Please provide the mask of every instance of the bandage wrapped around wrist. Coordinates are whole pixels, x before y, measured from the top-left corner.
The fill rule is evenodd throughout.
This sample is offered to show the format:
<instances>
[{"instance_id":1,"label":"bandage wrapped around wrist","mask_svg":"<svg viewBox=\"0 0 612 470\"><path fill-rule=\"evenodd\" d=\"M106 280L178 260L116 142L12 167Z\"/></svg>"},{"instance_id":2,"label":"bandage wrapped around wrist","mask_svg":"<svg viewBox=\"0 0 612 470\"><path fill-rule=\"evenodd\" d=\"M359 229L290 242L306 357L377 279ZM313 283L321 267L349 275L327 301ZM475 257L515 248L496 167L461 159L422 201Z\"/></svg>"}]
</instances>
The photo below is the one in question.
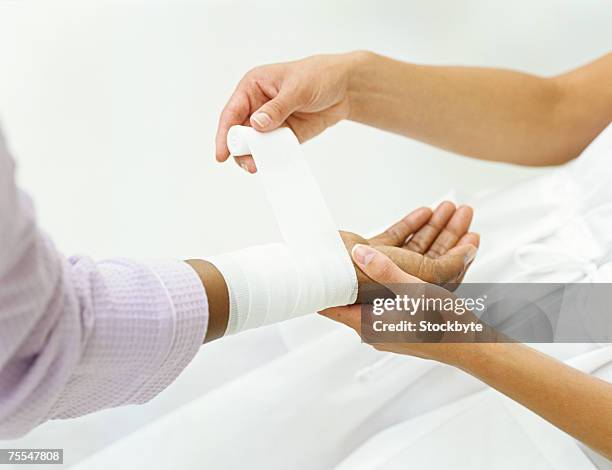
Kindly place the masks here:
<instances>
[{"instance_id":1,"label":"bandage wrapped around wrist","mask_svg":"<svg viewBox=\"0 0 612 470\"><path fill-rule=\"evenodd\" d=\"M228 148L233 156L252 155L279 226L284 242L261 245L208 258L222 274L228 287L230 308L227 334L231 334L322 310L330 307L354 303L357 296L357 280L354 267L311 172L302 155L298 140L290 129L283 128L262 134L247 126L233 126L228 133Z\"/></svg>"}]
</instances>

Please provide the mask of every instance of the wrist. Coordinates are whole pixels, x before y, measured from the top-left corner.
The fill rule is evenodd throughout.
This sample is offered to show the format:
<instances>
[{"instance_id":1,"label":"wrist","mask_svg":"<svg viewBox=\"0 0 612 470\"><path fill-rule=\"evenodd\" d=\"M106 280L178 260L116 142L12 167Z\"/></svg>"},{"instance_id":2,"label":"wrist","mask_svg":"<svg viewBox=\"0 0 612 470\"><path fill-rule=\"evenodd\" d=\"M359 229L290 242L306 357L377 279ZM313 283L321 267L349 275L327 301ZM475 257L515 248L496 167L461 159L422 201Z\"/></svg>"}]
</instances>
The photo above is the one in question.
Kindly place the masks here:
<instances>
[{"instance_id":1,"label":"wrist","mask_svg":"<svg viewBox=\"0 0 612 470\"><path fill-rule=\"evenodd\" d=\"M367 92L372 86L373 77L371 73L371 65L377 56L373 52L367 51L356 51L346 54L347 86L346 94L349 105L349 112L348 119L357 122L362 122L366 119L364 113L367 106Z\"/></svg>"},{"instance_id":2,"label":"wrist","mask_svg":"<svg viewBox=\"0 0 612 470\"><path fill-rule=\"evenodd\" d=\"M185 261L196 272L200 279L206 292L208 304L208 314L209 316L206 336L203 340L207 342L220 338L225 334L227 328L229 316L229 291L225 280L222 274L212 263L202 260L195 260L194 259Z\"/></svg>"},{"instance_id":3,"label":"wrist","mask_svg":"<svg viewBox=\"0 0 612 470\"><path fill-rule=\"evenodd\" d=\"M491 342L489 343L472 343L456 344L452 352L439 359L440 361L458 368L474 376L479 377L483 375L489 368L499 368L499 359L507 355L509 351L524 346L519 343Z\"/></svg>"},{"instance_id":4,"label":"wrist","mask_svg":"<svg viewBox=\"0 0 612 470\"><path fill-rule=\"evenodd\" d=\"M339 231L341 237L355 270L358 284L358 291L357 298L355 303L358 304L363 303L368 297L369 287L377 284L366 276L359 268L352 259L352 250L354 246L358 244L369 245L369 241L361 236L351 232Z\"/></svg>"},{"instance_id":5,"label":"wrist","mask_svg":"<svg viewBox=\"0 0 612 470\"><path fill-rule=\"evenodd\" d=\"M483 327L482 332L476 333L472 340L449 344L449 348L445 348L440 351L440 357L435 359L461 369L473 375L483 364L491 364L509 340L488 325L482 323ZM474 316L474 321L478 321Z\"/></svg>"}]
</instances>

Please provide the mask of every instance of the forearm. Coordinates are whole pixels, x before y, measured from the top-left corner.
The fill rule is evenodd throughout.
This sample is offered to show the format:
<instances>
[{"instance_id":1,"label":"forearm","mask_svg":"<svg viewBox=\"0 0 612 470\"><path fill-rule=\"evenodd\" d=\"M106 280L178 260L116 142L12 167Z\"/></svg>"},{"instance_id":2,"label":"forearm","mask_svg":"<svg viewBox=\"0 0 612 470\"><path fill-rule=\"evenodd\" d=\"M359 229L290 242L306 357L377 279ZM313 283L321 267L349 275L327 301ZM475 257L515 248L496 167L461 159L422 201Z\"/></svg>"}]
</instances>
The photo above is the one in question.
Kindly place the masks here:
<instances>
[{"instance_id":1,"label":"forearm","mask_svg":"<svg viewBox=\"0 0 612 470\"><path fill-rule=\"evenodd\" d=\"M612 54L573 72L554 78L542 78L522 73L505 70L469 67L444 67L409 64L361 51L350 56L352 63L348 88L350 107L349 119L403 135L471 157L529 165L545 165L562 163L576 156L612 119L612 94L609 85L612 74Z\"/></svg>"},{"instance_id":2,"label":"forearm","mask_svg":"<svg viewBox=\"0 0 612 470\"><path fill-rule=\"evenodd\" d=\"M194 259L190 259L185 261L197 274L207 294L208 308L208 326L206 336L203 342L208 342L223 337L227 330L230 312L230 307L228 283L219 269L212 263L206 260ZM346 249L349 253L356 243L368 243L364 238L349 232L339 231ZM368 279L355 267L360 293L362 284L368 283ZM265 269L274 269L279 267L269 266Z\"/></svg>"},{"instance_id":3,"label":"forearm","mask_svg":"<svg viewBox=\"0 0 612 470\"><path fill-rule=\"evenodd\" d=\"M519 343L459 344L452 357L445 361L462 369L528 408L561 429L607 457L612 459L612 385L601 380L583 373L535 350Z\"/></svg>"}]
</instances>

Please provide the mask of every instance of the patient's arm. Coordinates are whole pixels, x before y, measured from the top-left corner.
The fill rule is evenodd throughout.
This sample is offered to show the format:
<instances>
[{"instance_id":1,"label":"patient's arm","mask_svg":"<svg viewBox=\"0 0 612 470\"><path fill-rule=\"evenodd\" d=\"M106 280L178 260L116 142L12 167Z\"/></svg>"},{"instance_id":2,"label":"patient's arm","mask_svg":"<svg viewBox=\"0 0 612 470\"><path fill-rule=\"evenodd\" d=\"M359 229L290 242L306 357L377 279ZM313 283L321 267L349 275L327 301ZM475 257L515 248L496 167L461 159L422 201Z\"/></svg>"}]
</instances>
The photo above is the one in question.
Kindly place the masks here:
<instances>
[{"instance_id":1,"label":"patient's arm","mask_svg":"<svg viewBox=\"0 0 612 470\"><path fill-rule=\"evenodd\" d=\"M406 272L431 282L442 285L460 282L470 264L474 259L479 242L479 236L468 231L472 220L473 213L471 207L463 206L457 208L451 202L443 202L433 212L428 208L417 209L391 226L386 231L369 239L350 232L340 232L349 254L355 244L368 244L376 247L387 255ZM223 336L227 328L229 305L227 286L223 277L212 263L202 260L187 260L199 276L207 292L209 311L209 320L205 343ZM359 288L357 303L361 302L368 285L376 284L355 265Z\"/></svg>"}]
</instances>

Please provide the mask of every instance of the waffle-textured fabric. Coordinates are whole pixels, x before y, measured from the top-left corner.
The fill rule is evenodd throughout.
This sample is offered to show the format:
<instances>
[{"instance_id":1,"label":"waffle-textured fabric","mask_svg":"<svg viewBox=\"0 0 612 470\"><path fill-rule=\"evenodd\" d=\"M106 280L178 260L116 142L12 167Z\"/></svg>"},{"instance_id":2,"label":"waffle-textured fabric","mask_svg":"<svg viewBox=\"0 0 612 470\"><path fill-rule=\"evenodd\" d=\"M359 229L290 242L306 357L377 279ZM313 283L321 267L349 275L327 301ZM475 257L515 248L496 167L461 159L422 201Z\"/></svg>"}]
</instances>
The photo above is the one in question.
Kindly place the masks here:
<instances>
[{"instance_id":1,"label":"waffle-textured fabric","mask_svg":"<svg viewBox=\"0 0 612 470\"><path fill-rule=\"evenodd\" d=\"M15 165L0 131L0 439L17 437L49 419L76 417L105 408L147 402L170 384L193 358L204 339L208 320L207 296L200 279L190 266L180 261L146 263L123 259L96 262L86 257L65 257L57 251L52 242L37 226L32 204L28 196L18 189L15 182Z\"/></svg>"}]
</instances>

